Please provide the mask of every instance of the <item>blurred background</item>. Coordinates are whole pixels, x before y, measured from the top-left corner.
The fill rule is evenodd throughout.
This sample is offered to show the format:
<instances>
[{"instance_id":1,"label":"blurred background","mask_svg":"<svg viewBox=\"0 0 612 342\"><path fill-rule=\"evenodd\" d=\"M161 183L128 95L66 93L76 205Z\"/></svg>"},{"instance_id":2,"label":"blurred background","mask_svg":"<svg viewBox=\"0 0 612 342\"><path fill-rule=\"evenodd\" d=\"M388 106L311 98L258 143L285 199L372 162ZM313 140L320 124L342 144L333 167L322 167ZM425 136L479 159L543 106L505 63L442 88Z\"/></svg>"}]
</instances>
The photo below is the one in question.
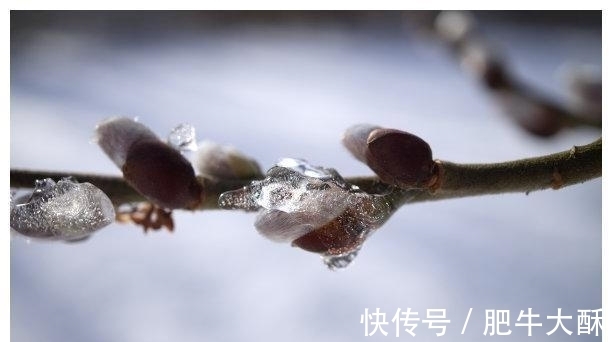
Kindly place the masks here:
<instances>
[{"instance_id":1,"label":"blurred background","mask_svg":"<svg viewBox=\"0 0 612 342\"><path fill-rule=\"evenodd\" d=\"M601 336L577 335L577 310L599 309L602 305L601 179L560 190L492 196L407 205L367 241L355 262L344 271L329 272L317 255L263 239L253 228L254 214L224 211L174 212L176 232L154 231L146 234L137 226L113 224L82 243L50 243L11 237L11 335L13 341L238 341L247 340L342 341L395 339L395 310L410 308L425 320L427 309L447 309L446 340L497 340L500 336L485 336L485 309L509 310L512 334L502 339L519 341L527 337L527 328L514 326L520 312L532 307L543 327L533 327L531 340L601 340ZM405 130L420 136L430 144L436 158L459 162L496 162L545 154L592 142L602 131L590 128L565 129L549 139L532 136L506 116L478 80L463 71L444 43L417 28L435 13L366 12L11 12L11 168L120 175L120 171L91 140L95 124L113 115L136 117L163 138L177 125L184 122L195 125L199 138L233 145L269 168L282 157L305 158L315 165L336 168L343 176L370 175L369 169L352 158L339 142L343 131L355 123L369 123ZM601 70L601 16L599 12L475 12L481 34L504 56L513 75L561 104L569 98L564 70L585 64ZM377 308L386 313L388 335L365 337L360 315ZM557 322L545 318L558 312L573 318L562 322L573 333L570 337L560 329L547 337ZM439 340L425 323L418 323L415 341ZM460 334L470 307L474 309L464 335ZM400 330L400 338L413 338Z\"/></svg>"}]
</instances>

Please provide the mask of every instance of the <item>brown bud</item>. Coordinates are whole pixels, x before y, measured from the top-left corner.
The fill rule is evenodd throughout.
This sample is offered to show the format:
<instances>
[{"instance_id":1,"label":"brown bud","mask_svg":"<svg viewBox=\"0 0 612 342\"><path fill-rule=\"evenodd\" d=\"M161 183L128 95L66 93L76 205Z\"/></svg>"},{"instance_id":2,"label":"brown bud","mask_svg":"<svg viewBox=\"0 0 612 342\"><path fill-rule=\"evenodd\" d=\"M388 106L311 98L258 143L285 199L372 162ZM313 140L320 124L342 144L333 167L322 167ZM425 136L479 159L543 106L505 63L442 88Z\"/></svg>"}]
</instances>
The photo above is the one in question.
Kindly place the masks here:
<instances>
[{"instance_id":1,"label":"brown bud","mask_svg":"<svg viewBox=\"0 0 612 342\"><path fill-rule=\"evenodd\" d=\"M493 51L481 42L477 41L471 41L463 46L460 52L461 56L461 63L463 67L480 79L487 88L494 91L505 89L512 89L514 86L514 82L510 77L505 69L503 60L499 56L495 55Z\"/></svg>"},{"instance_id":2,"label":"brown bud","mask_svg":"<svg viewBox=\"0 0 612 342\"><path fill-rule=\"evenodd\" d=\"M195 176L194 171L190 163L177 151L161 141L145 141L135 142L128 151L126 161L122 169L125 179L138 191L154 203L162 207L171 209L186 208L194 208L200 200L201 188Z\"/></svg>"},{"instance_id":3,"label":"brown bud","mask_svg":"<svg viewBox=\"0 0 612 342\"><path fill-rule=\"evenodd\" d=\"M292 241L292 245L311 252L334 255L341 254L353 250L363 243L363 236L350 228L359 226L356 215L351 213L351 209L347 209L345 212L330 222Z\"/></svg>"},{"instance_id":4,"label":"brown bud","mask_svg":"<svg viewBox=\"0 0 612 342\"><path fill-rule=\"evenodd\" d=\"M419 188L427 186L435 174L435 164L432 158L432 152L428 144L420 138L412 134L403 131L392 129L376 129L370 133L367 143L368 149L368 164L384 182L406 188Z\"/></svg>"},{"instance_id":5,"label":"brown bud","mask_svg":"<svg viewBox=\"0 0 612 342\"><path fill-rule=\"evenodd\" d=\"M405 188L421 188L427 186L435 175L435 164L432 159L432 153L428 144L420 138L407 132L364 124L351 127L346 131L343 141L346 148L359 160L367 164L384 182Z\"/></svg>"},{"instance_id":6,"label":"brown bud","mask_svg":"<svg viewBox=\"0 0 612 342\"><path fill-rule=\"evenodd\" d=\"M501 91L498 97L505 109L506 113L512 117L519 125L529 132L537 136L544 137L548 137L553 135L563 128L563 122L562 117L570 114L564 114L563 109L553 104L541 101L526 95L520 92L512 91Z\"/></svg>"},{"instance_id":7,"label":"brown bud","mask_svg":"<svg viewBox=\"0 0 612 342\"><path fill-rule=\"evenodd\" d=\"M179 152L162 141L144 125L126 118L112 118L101 123L96 129L98 144L123 172L125 180L140 193L153 203L164 208L173 209L182 208L193 209L200 203L201 187L196 178L191 164Z\"/></svg>"},{"instance_id":8,"label":"brown bud","mask_svg":"<svg viewBox=\"0 0 612 342\"><path fill-rule=\"evenodd\" d=\"M513 85L502 64L502 63L496 60L493 60L484 68L482 77L483 81L488 88L492 90L511 89Z\"/></svg>"}]
</instances>

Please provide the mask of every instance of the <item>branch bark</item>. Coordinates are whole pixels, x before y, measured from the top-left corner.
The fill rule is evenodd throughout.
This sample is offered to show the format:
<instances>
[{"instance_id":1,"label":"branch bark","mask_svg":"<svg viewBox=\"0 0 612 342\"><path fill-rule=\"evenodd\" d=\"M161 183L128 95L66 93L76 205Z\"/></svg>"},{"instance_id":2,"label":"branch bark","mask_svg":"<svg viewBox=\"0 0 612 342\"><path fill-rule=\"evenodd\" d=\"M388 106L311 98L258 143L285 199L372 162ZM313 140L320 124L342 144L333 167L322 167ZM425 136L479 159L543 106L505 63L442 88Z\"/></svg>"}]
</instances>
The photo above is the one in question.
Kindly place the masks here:
<instances>
[{"instance_id":1,"label":"branch bark","mask_svg":"<svg viewBox=\"0 0 612 342\"><path fill-rule=\"evenodd\" d=\"M381 193L390 190L411 193L417 192L416 196L407 196L409 203L484 195L520 192L527 193L538 190L562 188L600 177L602 173L602 140L599 139L592 143L584 146L575 146L566 151L549 155L500 163L486 164L460 164L444 161L437 161L440 171L436 184L430 189L399 190L383 183L376 177L347 177L347 181L358 186L368 193ZM51 178L55 180L68 176L74 176L78 181L92 183L106 193L116 206L125 203L147 201L144 197L134 190L122 177L66 172L53 172L10 169L10 184L12 188L32 188L36 179ZM253 180L220 181L198 176L199 181L205 189L201 206L197 209L218 209L217 199L221 193L239 188L248 184Z\"/></svg>"}]
</instances>

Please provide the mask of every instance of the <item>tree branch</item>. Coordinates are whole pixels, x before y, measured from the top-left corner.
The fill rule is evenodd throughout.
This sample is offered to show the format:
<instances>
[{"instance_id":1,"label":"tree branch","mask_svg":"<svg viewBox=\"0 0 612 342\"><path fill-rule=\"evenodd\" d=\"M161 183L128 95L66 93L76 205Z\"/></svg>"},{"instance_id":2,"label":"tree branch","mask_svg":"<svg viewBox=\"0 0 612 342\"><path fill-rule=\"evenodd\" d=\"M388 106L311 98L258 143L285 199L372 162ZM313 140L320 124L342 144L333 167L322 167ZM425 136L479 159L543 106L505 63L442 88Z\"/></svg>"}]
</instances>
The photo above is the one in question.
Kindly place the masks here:
<instances>
[{"instance_id":1,"label":"tree branch","mask_svg":"<svg viewBox=\"0 0 612 342\"><path fill-rule=\"evenodd\" d=\"M545 156L500 163L486 164L460 164L444 161L438 161L439 171L437 182L430 190L400 190L407 192L419 192L409 203L493 194L520 192L528 193L532 191L548 189L556 189L584 182L602 176L602 140L599 139L592 143L584 146L576 146L566 151ZM51 178L55 180L68 176L74 176L78 181L92 183L106 193L116 206L125 203L147 201L144 197L137 192L121 177L63 172L34 171L10 169L10 185L14 188L32 188L36 179ZM239 188L248 184L253 180L220 181L198 176L198 180L206 191L199 209L218 209L217 200L221 193ZM380 193L390 190L392 187L382 182L376 177L348 177L347 181L358 186L368 193Z\"/></svg>"},{"instance_id":2,"label":"tree branch","mask_svg":"<svg viewBox=\"0 0 612 342\"><path fill-rule=\"evenodd\" d=\"M422 201L483 195L519 192L527 193L534 191L548 189L556 189L584 182L602 176L602 140L599 139L592 143L584 146L575 146L566 151L545 156L500 163L486 164L458 164L442 161L438 161L440 172L436 190L420 194L412 201Z\"/></svg>"}]
</instances>

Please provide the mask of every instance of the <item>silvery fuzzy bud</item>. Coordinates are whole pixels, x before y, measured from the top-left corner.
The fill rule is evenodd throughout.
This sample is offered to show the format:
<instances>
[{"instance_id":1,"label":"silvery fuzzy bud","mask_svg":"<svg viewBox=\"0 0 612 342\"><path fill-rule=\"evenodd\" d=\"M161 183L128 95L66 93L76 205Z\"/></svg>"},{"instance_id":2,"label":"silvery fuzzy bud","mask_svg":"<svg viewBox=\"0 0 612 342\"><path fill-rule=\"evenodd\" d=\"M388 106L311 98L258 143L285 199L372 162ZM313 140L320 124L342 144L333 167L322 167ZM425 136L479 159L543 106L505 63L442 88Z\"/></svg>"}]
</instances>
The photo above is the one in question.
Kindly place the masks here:
<instances>
[{"instance_id":1,"label":"silvery fuzzy bud","mask_svg":"<svg viewBox=\"0 0 612 342\"><path fill-rule=\"evenodd\" d=\"M111 118L100 123L96 128L97 143L122 171L126 181L140 193L153 203L163 208L174 209L180 208L193 209L200 203L202 188L196 179L194 171L189 161L182 156L180 152L160 140L155 134L142 124L126 118Z\"/></svg>"},{"instance_id":2,"label":"silvery fuzzy bud","mask_svg":"<svg viewBox=\"0 0 612 342\"><path fill-rule=\"evenodd\" d=\"M198 173L207 176L217 179L223 179L227 180L236 179L252 179L263 178L263 174L257 162L248 157L232 146L219 144L209 141L204 141L199 143L195 158L195 167Z\"/></svg>"},{"instance_id":3,"label":"silvery fuzzy bud","mask_svg":"<svg viewBox=\"0 0 612 342\"><path fill-rule=\"evenodd\" d=\"M434 27L437 33L445 40L453 44L457 44L466 39L467 36L471 34L475 26L475 21L471 13L464 11L443 11L435 18Z\"/></svg>"}]
</instances>

